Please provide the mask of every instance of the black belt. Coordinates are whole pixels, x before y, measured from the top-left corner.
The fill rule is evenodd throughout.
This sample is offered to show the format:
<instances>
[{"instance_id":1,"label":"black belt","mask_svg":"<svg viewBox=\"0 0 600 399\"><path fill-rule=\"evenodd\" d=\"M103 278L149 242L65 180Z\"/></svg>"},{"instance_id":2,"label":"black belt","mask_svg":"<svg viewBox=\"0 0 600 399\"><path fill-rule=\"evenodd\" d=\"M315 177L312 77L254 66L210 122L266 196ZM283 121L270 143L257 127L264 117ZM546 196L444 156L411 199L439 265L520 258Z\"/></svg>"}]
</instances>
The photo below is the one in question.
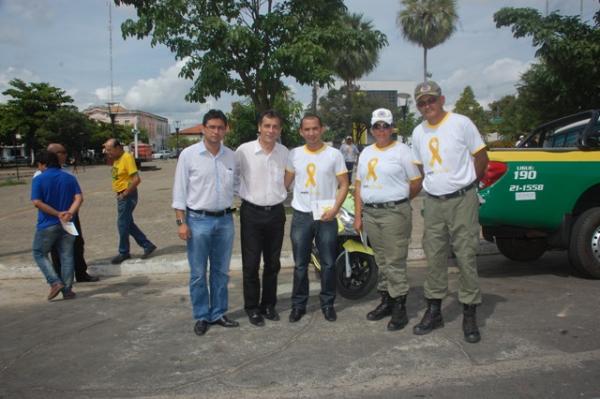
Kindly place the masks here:
<instances>
[{"instance_id":1,"label":"black belt","mask_svg":"<svg viewBox=\"0 0 600 399\"><path fill-rule=\"evenodd\" d=\"M370 208L382 209L383 208L390 208L408 201L408 198L406 198L399 200L380 203L365 203L364 206Z\"/></svg>"},{"instance_id":2,"label":"black belt","mask_svg":"<svg viewBox=\"0 0 600 399\"><path fill-rule=\"evenodd\" d=\"M472 188L476 186L476 181L475 181L470 184L454 192L448 194L440 195L435 195L427 193L430 197L438 199L442 199L444 200L458 197L463 195Z\"/></svg>"},{"instance_id":3,"label":"black belt","mask_svg":"<svg viewBox=\"0 0 600 399\"><path fill-rule=\"evenodd\" d=\"M223 210L219 211L194 210L194 209L187 208L188 211L196 214L215 217L221 217L231 213L235 212L236 208L227 208Z\"/></svg>"},{"instance_id":4,"label":"black belt","mask_svg":"<svg viewBox=\"0 0 600 399\"><path fill-rule=\"evenodd\" d=\"M283 205L283 203L280 203L275 205L267 206L263 206L257 205L245 200L243 200L242 203L244 205L250 206L250 207L264 211L270 211Z\"/></svg>"}]
</instances>

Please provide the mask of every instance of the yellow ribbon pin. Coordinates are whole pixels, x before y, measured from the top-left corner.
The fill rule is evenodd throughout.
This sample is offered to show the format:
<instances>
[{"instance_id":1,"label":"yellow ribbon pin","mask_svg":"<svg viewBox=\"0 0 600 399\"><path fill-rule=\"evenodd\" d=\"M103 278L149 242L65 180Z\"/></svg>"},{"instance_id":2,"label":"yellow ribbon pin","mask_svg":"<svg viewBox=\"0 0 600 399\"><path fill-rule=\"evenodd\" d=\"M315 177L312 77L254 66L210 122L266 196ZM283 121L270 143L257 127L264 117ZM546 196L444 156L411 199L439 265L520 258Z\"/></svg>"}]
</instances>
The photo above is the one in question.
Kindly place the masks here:
<instances>
[{"instance_id":1,"label":"yellow ribbon pin","mask_svg":"<svg viewBox=\"0 0 600 399\"><path fill-rule=\"evenodd\" d=\"M378 158L373 158L367 163L368 169L368 173L366 177L366 181L371 179L375 181L377 180L377 176L375 172L375 168L378 162Z\"/></svg>"},{"instance_id":2,"label":"yellow ribbon pin","mask_svg":"<svg viewBox=\"0 0 600 399\"><path fill-rule=\"evenodd\" d=\"M306 169L308 176L307 180L305 184L305 187L314 186L316 187L315 173L316 173L316 167L314 163L309 163L306 168Z\"/></svg>"},{"instance_id":3,"label":"yellow ribbon pin","mask_svg":"<svg viewBox=\"0 0 600 399\"><path fill-rule=\"evenodd\" d=\"M442 164L442 160L440 156L439 149L439 141L437 137L433 137L429 142L429 148L431 152L431 159L429 163L429 164L432 168L434 164L437 161L440 165Z\"/></svg>"}]
</instances>

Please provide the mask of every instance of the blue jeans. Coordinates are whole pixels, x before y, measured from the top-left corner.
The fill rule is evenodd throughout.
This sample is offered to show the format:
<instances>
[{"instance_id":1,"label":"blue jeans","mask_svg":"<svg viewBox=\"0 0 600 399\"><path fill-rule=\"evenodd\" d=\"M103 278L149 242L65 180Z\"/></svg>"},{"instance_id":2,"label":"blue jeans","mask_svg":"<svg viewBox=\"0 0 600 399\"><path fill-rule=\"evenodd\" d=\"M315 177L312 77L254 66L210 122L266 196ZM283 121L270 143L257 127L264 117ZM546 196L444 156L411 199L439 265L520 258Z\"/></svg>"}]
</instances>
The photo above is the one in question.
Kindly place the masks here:
<instances>
[{"instance_id":1,"label":"blue jeans","mask_svg":"<svg viewBox=\"0 0 600 399\"><path fill-rule=\"evenodd\" d=\"M135 223L133 217L133 213L138 201L138 195L137 190L133 190L129 195L122 199L117 199L117 206L118 212L117 219L117 223L119 235L119 253L123 255L128 255L130 251L129 235L131 235L139 246L146 250L155 246L147 238Z\"/></svg>"},{"instance_id":2,"label":"blue jeans","mask_svg":"<svg viewBox=\"0 0 600 399\"><path fill-rule=\"evenodd\" d=\"M291 239L295 266L294 270L292 300L292 308L305 309L307 304L309 293L308 266L310 260L312 243L314 239L318 250L321 267L321 285L320 300L321 308L333 306L336 294L335 263L337 244L337 223L336 219L326 222L314 221L311 213L305 213L294 210L291 229Z\"/></svg>"},{"instance_id":3,"label":"blue jeans","mask_svg":"<svg viewBox=\"0 0 600 399\"><path fill-rule=\"evenodd\" d=\"M201 320L212 322L222 317L228 309L228 284L229 278L228 274L232 251L234 232L233 216L229 214L219 217L209 216L187 211L187 222L192 236L187 240L187 254L190 267L190 296L193 309L193 316L195 320ZM210 260L210 275L207 283L207 266Z\"/></svg>"},{"instance_id":4,"label":"blue jeans","mask_svg":"<svg viewBox=\"0 0 600 399\"><path fill-rule=\"evenodd\" d=\"M34 259L49 284L51 285L57 282L63 283L65 287L63 293L70 291L72 286L74 269L73 250L75 240L75 236L73 236L64 231L61 225L57 224L46 228L42 230L37 230L35 234L32 246ZM57 247L61 263L61 277L57 275L48 256L53 246Z\"/></svg>"}]
</instances>

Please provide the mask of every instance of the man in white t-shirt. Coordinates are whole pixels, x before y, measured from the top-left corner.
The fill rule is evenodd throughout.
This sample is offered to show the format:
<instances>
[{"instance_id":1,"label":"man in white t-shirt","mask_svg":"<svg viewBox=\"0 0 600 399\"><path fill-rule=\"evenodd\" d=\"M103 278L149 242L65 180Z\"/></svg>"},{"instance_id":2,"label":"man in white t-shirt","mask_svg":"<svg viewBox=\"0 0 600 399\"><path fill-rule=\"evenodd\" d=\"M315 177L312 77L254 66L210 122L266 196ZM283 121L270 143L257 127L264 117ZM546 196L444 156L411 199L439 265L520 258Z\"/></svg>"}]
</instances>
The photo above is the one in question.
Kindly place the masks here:
<instances>
[{"instance_id":1,"label":"man in white t-shirt","mask_svg":"<svg viewBox=\"0 0 600 399\"><path fill-rule=\"evenodd\" d=\"M348 179L351 185L352 181L352 172L355 164L358 158L359 153L358 149L354 143L351 136L347 136L344 143L341 144L340 149L344 158L345 163L348 171Z\"/></svg>"},{"instance_id":2,"label":"man in white t-shirt","mask_svg":"<svg viewBox=\"0 0 600 399\"><path fill-rule=\"evenodd\" d=\"M445 111L443 107L445 99L439 86L433 80L418 84L415 90L415 101L424 121L414 129L412 136L413 154L424 177L423 188L427 194L424 199L424 227L423 246L428 262L428 273L424 286L424 293L429 305L421 321L413 330L415 334L422 335L442 326L441 301L446 296L448 288L447 259L450 252L449 242L455 255L460 272L458 298L463 305L463 329L465 340L470 343L480 342L480 334L476 320L476 306L481 303L481 292L479 286L476 259L479 237L477 183L484 173L488 162L486 147L477 128L468 117Z\"/></svg>"},{"instance_id":3,"label":"man in white t-shirt","mask_svg":"<svg viewBox=\"0 0 600 399\"><path fill-rule=\"evenodd\" d=\"M293 279L292 308L289 318L289 322L297 322L305 314L309 293L308 268L313 240L318 250L321 263L321 281L320 304L325 319L334 322L337 318L334 306L336 292L335 275L335 259L337 243L337 225L336 216L347 194L349 185L343 156L340 151L326 145L322 140L324 128L319 117L315 115L306 115L301 119L300 132L306 144L291 150L286 170L285 183L287 188L294 180L292 208L294 209L291 230L292 246L295 266Z\"/></svg>"}]
</instances>

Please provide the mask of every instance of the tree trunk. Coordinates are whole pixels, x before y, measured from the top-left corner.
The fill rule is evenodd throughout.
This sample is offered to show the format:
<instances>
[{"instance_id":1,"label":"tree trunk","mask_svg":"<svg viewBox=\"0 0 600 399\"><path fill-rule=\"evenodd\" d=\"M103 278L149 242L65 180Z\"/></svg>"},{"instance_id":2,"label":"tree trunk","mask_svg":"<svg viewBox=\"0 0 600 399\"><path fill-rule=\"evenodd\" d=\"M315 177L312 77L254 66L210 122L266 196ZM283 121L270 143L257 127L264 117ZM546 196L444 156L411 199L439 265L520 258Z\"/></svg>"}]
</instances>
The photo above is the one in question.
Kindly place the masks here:
<instances>
[{"instance_id":1,"label":"tree trunk","mask_svg":"<svg viewBox=\"0 0 600 399\"><path fill-rule=\"evenodd\" d=\"M317 82L313 82L312 91L312 96L311 111L314 115L315 114L317 113L318 103L318 84Z\"/></svg>"},{"instance_id":2,"label":"tree trunk","mask_svg":"<svg viewBox=\"0 0 600 399\"><path fill-rule=\"evenodd\" d=\"M424 77L423 82L427 82L428 79L427 74L428 76L427 69L427 49L428 48L424 47Z\"/></svg>"}]
</instances>

